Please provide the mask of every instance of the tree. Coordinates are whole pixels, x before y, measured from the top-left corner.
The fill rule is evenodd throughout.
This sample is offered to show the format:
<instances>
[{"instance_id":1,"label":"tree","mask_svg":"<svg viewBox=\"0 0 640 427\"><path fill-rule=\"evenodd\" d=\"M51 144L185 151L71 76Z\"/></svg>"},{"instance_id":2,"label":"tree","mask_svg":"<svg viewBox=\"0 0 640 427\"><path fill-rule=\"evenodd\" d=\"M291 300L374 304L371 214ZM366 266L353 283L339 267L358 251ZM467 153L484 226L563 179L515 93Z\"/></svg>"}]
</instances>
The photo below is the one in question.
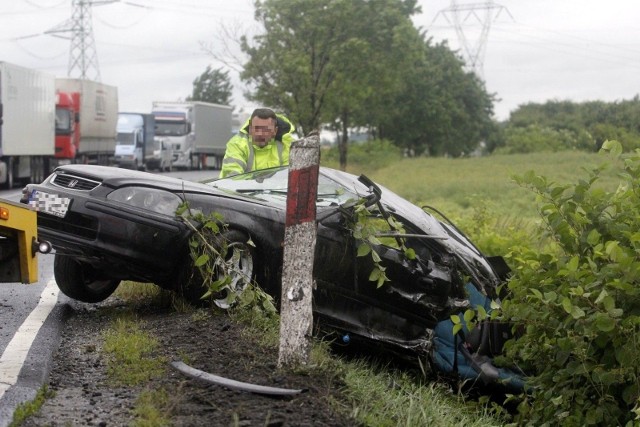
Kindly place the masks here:
<instances>
[{"instance_id":1,"label":"tree","mask_svg":"<svg viewBox=\"0 0 640 427\"><path fill-rule=\"evenodd\" d=\"M302 133L319 128L321 123L338 122L343 130L341 144L341 168L346 168L346 129L353 124L362 122L366 110L374 111L372 100L380 99L379 91L391 91L397 67L388 59L397 28L410 25L410 15L416 11L415 0L370 1L360 0L320 0L312 2L304 0L266 0L256 2L256 20L264 25L265 33L255 37L251 42L244 37L241 48L250 57L240 77L254 87L253 92L247 94L249 98L281 109L296 119Z\"/></svg>"},{"instance_id":2,"label":"tree","mask_svg":"<svg viewBox=\"0 0 640 427\"><path fill-rule=\"evenodd\" d=\"M224 71L220 68L212 70L211 66L207 66L206 70L198 77L193 82L193 91L191 96L187 96L186 101L200 101L218 104L227 105L231 104L232 88L228 71Z\"/></svg>"},{"instance_id":3,"label":"tree","mask_svg":"<svg viewBox=\"0 0 640 427\"><path fill-rule=\"evenodd\" d=\"M402 86L386 101L393 106L382 118L379 128L381 137L394 140L396 144L413 152L434 155L448 155L456 157L469 153L475 149L480 141L486 140L497 128L491 117L493 112L493 95L488 94L483 84L474 73L464 72L464 62L444 43L434 45L421 34L418 39L414 34L412 63L403 65Z\"/></svg>"}]
</instances>

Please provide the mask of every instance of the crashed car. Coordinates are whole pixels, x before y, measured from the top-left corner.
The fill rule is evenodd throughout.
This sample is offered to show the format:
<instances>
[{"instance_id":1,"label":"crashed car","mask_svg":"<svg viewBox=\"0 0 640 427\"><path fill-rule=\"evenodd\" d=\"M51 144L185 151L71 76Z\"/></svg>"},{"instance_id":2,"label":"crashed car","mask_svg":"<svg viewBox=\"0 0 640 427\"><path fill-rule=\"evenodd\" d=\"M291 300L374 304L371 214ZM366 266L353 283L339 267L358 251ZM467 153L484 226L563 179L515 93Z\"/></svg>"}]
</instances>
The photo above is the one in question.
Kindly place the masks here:
<instances>
[{"instance_id":1,"label":"crashed car","mask_svg":"<svg viewBox=\"0 0 640 427\"><path fill-rule=\"evenodd\" d=\"M102 301L111 295L122 280L154 283L163 288L179 291L197 300L205 291L202 280L194 280L194 263L188 246L193 231L176 211L186 201L190 209L206 214L219 214L227 225L226 238L241 255L235 261L237 269L246 277L250 277L277 300L280 295L289 169L285 166L197 183L149 173L94 165L67 165L58 167L43 183L25 186L21 201L38 209L38 235L52 243L55 250L54 271L61 292L74 299L90 303ZM418 207L367 178L320 166L316 204L317 235L313 273L315 287L313 297L314 317L323 328L353 339L361 339L381 344L397 352L430 356L446 370L458 369L458 349L438 349L437 327L450 320L450 316L472 307L468 286L488 300L498 300L497 290L507 277L508 269L502 257L485 257L465 235L448 222L429 213L430 209ZM373 240L373 249L378 255L388 280L381 284L370 280L375 261L372 256L358 256L359 241L353 231L354 210L359 206L366 208L377 225L379 240ZM441 357L435 357L434 351L441 351Z\"/></svg>"}]
</instances>

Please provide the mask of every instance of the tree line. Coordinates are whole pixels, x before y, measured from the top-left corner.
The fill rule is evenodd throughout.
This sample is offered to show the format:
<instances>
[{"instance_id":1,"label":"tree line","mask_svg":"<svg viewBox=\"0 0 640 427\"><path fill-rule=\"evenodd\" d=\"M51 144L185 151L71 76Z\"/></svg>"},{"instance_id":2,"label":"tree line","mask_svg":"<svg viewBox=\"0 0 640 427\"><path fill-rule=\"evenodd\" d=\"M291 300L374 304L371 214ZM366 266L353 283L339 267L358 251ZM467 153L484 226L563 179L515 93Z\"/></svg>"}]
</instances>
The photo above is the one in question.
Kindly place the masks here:
<instances>
[{"instance_id":1,"label":"tree line","mask_svg":"<svg viewBox=\"0 0 640 427\"><path fill-rule=\"evenodd\" d=\"M509 120L503 123L492 147L498 152L509 153L524 153L536 151L555 151L573 149L593 151L599 150L605 140L616 140L621 143L623 150L630 151L640 147L640 98L636 94L632 99L613 102L595 101L579 102L551 100L544 103L529 103L521 106L511 114Z\"/></svg>"}]
</instances>

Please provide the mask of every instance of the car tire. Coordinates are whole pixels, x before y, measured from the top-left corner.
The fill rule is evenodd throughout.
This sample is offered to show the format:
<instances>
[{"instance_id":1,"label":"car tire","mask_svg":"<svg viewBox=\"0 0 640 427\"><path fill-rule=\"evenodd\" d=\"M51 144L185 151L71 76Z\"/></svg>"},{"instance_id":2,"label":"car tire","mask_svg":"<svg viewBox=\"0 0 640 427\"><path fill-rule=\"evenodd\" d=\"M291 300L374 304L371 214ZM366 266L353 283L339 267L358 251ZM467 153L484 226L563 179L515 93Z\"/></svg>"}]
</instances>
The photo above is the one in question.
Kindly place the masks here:
<instances>
[{"instance_id":1,"label":"car tire","mask_svg":"<svg viewBox=\"0 0 640 427\"><path fill-rule=\"evenodd\" d=\"M214 295L212 301L215 305L223 309L227 309L231 306L227 300L229 292L237 292L241 291L255 278L256 270L256 251L254 247L248 243L249 239L245 233L238 230L229 230L223 233L223 238L227 243L227 253L226 260L231 263L234 274L228 288ZM206 293L207 289L204 284L202 277L197 268L193 267L193 262L189 256L189 262L182 264L188 267L182 270L180 292L184 298L193 304L202 305L204 301L200 298ZM213 280L217 280L225 273L220 271L214 273L217 277Z\"/></svg>"},{"instance_id":2,"label":"car tire","mask_svg":"<svg viewBox=\"0 0 640 427\"><path fill-rule=\"evenodd\" d=\"M82 302L91 303L95 303L100 302L108 298L118 287L120 280L107 278L103 276L100 272L88 264L79 262L69 256L56 254L54 260L54 276L60 290L68 297Z\"/></svg>"}]
</instances>

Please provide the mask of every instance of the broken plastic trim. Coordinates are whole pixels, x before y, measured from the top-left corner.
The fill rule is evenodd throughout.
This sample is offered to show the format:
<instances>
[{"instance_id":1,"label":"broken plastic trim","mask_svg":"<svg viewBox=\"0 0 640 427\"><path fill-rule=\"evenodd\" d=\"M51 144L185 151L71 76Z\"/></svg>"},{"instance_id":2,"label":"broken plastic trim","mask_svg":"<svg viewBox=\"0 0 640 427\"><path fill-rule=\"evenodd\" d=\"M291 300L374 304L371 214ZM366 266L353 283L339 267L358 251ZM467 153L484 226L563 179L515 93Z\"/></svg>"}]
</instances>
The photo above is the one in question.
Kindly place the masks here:
<instances>
[{"instance_id":1,"label":"broken plastic trim","mask_svg":"<svg viewBox=\"0 0 640 427\"><path fill-rule=\"evenodd\" d=\"M209 383L223 386L231 389L245 391L258 394L278 396L286 396L299 394L308 390L304 389L287 389L251 384L229 379L215 375L193 368L180 361L171 361L171 366L182 373L190 377L198 380L202 380Z\"/></svg>"}]
</instances>

